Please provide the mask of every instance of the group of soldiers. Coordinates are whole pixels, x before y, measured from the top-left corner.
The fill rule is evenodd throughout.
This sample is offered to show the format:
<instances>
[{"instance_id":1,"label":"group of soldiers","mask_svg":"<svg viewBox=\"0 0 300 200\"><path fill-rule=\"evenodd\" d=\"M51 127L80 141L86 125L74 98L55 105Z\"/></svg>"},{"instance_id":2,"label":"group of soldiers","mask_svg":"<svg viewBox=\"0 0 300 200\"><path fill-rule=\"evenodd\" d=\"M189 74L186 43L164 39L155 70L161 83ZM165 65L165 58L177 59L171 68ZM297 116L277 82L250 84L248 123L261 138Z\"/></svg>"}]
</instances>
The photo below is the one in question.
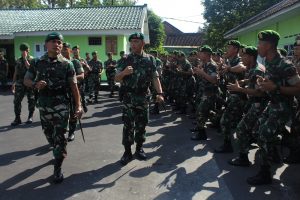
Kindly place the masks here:
<instances>
[{"instance_id":1,"label":"group of soldiers","mask_svg":"<svg viewBox=\"0 0 300 200\"><path fill-rule=\"evenodd\" d=\"M225 53L220 49L213 51L211 47L204 45L186 56L184 52L176 51L161 55L162 71L161 81L166 101L172 105L177 114L186 114L188 106L191 107L191 117L194 121L195 127L191 128L192 140L201 141L207 140L206 127L210 126L215 128L223 134L223 144L214 150L215 153L230 153L234 151L232 143L235 133L238 146L238 156L228 161L230 165L249 167L251 163L248 158L249 150L258 146L259 150L261 168L257 175L247 178L248 184L253 185L271 184L272 180L271 169L272 162L282 162L277 148L279 144L284 144L290 149L289 154L282 160L286 163L300 163L300 146L299 142L300 126L300 36L297 37L294 46L294 58L286 58L286 51L277 48L281 36L273 30L265 30L258 34L258 47L244 45L236 40L228 41L225 47ZM160 113L154 105L152 110L154 114ZM290 132L285 126L290 125Z\"/></svg>"}]
</instances>

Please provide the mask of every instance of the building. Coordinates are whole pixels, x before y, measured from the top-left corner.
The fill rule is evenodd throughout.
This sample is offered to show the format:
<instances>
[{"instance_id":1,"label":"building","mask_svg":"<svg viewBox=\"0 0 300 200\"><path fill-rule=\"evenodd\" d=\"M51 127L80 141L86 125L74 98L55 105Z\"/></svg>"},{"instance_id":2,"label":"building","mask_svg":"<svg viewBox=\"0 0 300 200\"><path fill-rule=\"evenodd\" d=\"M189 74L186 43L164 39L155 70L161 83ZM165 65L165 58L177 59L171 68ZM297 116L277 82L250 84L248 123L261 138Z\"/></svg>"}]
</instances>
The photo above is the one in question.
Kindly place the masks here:
<instances>
[{"instance_id":1,"label":"building","mask_svg":"<svg viewBox=\"0 0 300 200\"><path fill-rule=\"evenodd\" d=\"M147 13L147 4L141 6L123 6L101 7L69 8L43 9L0 10L0 47L5 53L9 63L13 66L14 60L20 56L19 45L23 42L29 43L31 50L31 55L38 57L42 56L46 50L44 46L45 37L49 32L57 31L63 34L65 41L73 45L79 45L81 50L81 57L85 58L85 53L97 50L102 61L107 60L106 53L112 51L116 59L118 56L118 52L122 51L129 52L128 36L134 32L141 32L145 34L146 42L149 42L149 35Z\"/></svg>"},{"instance_id":2,"label":"building","mask_svg":"<svg viewBox=\"0 0 300 200\"><path fill-rule=\"evenodd\" d=\"M299 24L300 18L300 0L284 0L279 3L275 5L253 17L236 27L226 33L224 37L228 39L236 38L242 43L249 45L257 45L258 41L257 36L260 31L269 29L277 31L281 35L281 39L279 42L279 47L283 47L288 51L290 56L292 54L292 50L293 44L297 35L300 35L300 28Z\"/></svg>"}]
</instances>

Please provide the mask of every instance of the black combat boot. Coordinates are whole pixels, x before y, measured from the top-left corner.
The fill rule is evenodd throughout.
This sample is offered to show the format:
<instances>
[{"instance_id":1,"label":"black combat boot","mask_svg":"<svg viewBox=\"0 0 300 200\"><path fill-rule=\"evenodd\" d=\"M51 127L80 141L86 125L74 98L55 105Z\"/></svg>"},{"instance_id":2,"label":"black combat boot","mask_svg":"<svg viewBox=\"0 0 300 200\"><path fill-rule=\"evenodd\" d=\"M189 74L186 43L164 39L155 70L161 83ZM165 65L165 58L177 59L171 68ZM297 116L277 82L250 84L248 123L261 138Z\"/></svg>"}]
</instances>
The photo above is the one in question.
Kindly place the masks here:
<instances>
[{"instance_id":1,"label":"black combat boot","mask_svg":"<svg viewBox=\"0 0 300 200\"><path fill-rule=\"evenodd\" d=\"M114 92L112 90L109 96L111 98L115 97L114 96Z\"/></svg>"},{"instance_id":2,"label":"black combat boot","mask_svg":"<svg viewBox=\"0 0 300 200\"><path fill-rule=\"evenodd\" d=\"M26 122L26 124L31 124L33 121L33 112L30 112L28 116L28 118Z\"/></svg>"},{"instance_id":3,"label":"black combat boot","mask_svg":"<svg viewBox=\"0 0 300 200\"><path fill-rule=\"evenodd\" d=\"M157 103L155 103L151 111L151 115L152 114L156 115L159 114L159 104Z\"/></svg>"},{"instance_id":4,"label":"black combat boot","mask_svg":"<svg viewBox=\"0 0 300 200\"><path fill-rule=\"evenodd\" d=\"M196 132L195 133L191 138L191 140L207 140L206 130L204 129L200 129Z\"/></svg>"},{"instance_id":5,"label":"black combat boot","mask_svg":"<svg viewBox=\"0 0 300 200\"><path fill-rule=\"evenodd\" d=\"M123 155L120 160L120 163L125 166L126 165L133 159L133 156L131 150L131 146L129 145L130 146L125 146L125 151Z\"/></svg>"},{"instance_id":6,"label":"black combat boot","mask_svg":"<svg viewBox=\"0 0 300 200\"><path fill-rule=\"evenodd\" d=\"M74 131L69 131L68 138L67 137L68 142L74 141L75 140L75 136Z\"/></svg>"},{"instance_id":7,"label":"black combat boot","mask_svg":"<svg viewBox=\"0 0 300 200\"><path fill-rule=\"evenodd\" d=\"M16 126L22 123L21 120L20 115L19 115L15 117L15 119L11 124L11 126Z\"/></svg>"},{"instance_id":8,"label":"black combat boot","mask_svg":"<svg viewBox=\"0 0 300 200\"><path fill-rule=\"evenodd\" d=\"M86 114L88 110L88 109L86 105L83 105L83 110Z\"/></svg>"},{"instance_id":9,"label":"black combat boot","mask_svg":"<svg viewBox=\"0 0 300 200\"><path fill-rule=\"evenodd\" d=\"M146 160L147 158L147 157L142 147L142 144L137 144L136 146L136 150L135 155L137 159L142 160Z\"/></svg>"},{"instance_id":10,"label":"black combat boot","mask_svg":"<svg viewBox=\"0 0 300 200\"><path fill-rule=\"evenodd\" d=\"M53 180L55 184L61 183L62 182L64 178L61 168L63 160L63 158L58 159L56 158L54 162L54 175L53 173L54 180Z\"/></svg>"},{"instance_id":11,"label":"black combat boot","mask_svg":"<svg viewBox=\"0 0 300 200\"><path fill-rule=\"evenodd\" d=\"M229 164L232 165L237 166L248 167L252 164L251 163L248 158L248 154L244 153L240 153L239 156L228 161Z\"/></svg>"},{"instance_id":12,"label":"black combat boot","mask_svg":"<svg viewBox=\"0 0 300 200\"><path fill-rule=\"evenodd\" d=\"M224 140L224 144L218 148L213 151L216 153L231 153L233 152L233 148L231 142L231 140Z\"/></svg>"},{"instance_id":13,"label":"black combat boot","mask_svg":"<svg viewBox=\"0 0 300 200\"><path fill-rule=\"evenodd\" d=\"M250 185L256 186L257 185L261 185L270 184L272 183L272 179L270 170L270 166L268 165L262 165L260 170L258 174L252 177L250 177L247 179L247 183Z\"/></svg>"}]
</instances>

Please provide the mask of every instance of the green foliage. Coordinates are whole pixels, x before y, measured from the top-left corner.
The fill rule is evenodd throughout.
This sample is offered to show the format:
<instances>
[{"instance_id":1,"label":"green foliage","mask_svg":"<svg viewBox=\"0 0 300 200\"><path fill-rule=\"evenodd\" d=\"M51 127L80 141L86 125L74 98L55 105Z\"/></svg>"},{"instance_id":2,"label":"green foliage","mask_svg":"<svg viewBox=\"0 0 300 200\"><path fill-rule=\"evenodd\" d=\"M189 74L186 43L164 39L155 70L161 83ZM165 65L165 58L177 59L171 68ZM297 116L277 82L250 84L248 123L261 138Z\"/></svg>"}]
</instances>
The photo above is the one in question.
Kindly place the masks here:
<instances>
[{"instance_id":1,"label":"green foliage","mask_svg":"<svg viewBox=\"0 0 300 200\"><path fill-rule=\"evenodd\" d=\"M207 44L215 48L221 48L225 44L225 40L223 37L225 33L248 19L253 16L259 13L273 5L281 1L282 0L221 0L202 0L202 2L205 7L204 17L207 22L207 26L205 29L206 34L205 38Z\"/></svg>"},{"instance_id":2,"label":"green foliage","mask_svg":"<svg viewBox=\"0 0 300 200\"><path fill-rule=\"evenodd\" d=\"M164 51L162 47L166 35L165 34L164 27L162 23L162 19L153 12L154 11L148 10L148 20L149 30L150 40L150 44L146 46L147 51L148 50L150 49L152 50L156 50L160 53L162 53Z\"/></svg>"}]
</instances>

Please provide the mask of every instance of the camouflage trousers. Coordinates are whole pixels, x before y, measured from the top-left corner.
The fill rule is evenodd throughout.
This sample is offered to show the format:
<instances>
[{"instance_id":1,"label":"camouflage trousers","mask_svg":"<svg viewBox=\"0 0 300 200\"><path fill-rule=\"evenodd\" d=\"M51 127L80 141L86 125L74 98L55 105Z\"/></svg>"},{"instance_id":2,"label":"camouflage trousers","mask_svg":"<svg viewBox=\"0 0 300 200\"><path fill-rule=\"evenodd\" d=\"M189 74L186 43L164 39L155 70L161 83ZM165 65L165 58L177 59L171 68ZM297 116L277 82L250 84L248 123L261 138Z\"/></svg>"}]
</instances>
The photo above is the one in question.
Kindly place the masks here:
<instances>
[{"instance_id":1,"label":"camouflage trousers","mask_svg":"<svg viewBox=\"0 0 300 200\"><path fill-rule=\"evenodd\" d=\"M14 101L14 111L16 116L20 116L21 112L22 105L22 101L25 95L27 95L28 105L29 114L34 112L36 103L35 98L34 90L31 89L23 85L17 85L15 86Z\"/></svg>"},{"instance_id":2,"label":"camouflage trousers","mask_svg":"<svg viewBox=\"0 0 300 200\"><path fill-rule=\"evenodd\" d=\"M241 99L239 95L235 94L231 94L228 99L226 103L227 103L227 106L224 112L220 121L221 128L222 132L224 135L224 140L228 140L227 141L231 139L231 132L232 128L235 128L240 121L242 117L243 113L243 109L245 102L243 99Z\"/></svg>"},{"instance_id":3,"label":"camouflage trousers","mask_svg":"<svg viewBox=\"0 0 300 200\"><path fill-rule=\"evenodd\" d=\"M124 124L123 129L123 136L122 143L124 146L128 146L133 144L135 141L137 144L141 144L145 142L146 136L146 131L145 129L148 123L149 119L149 101L148 99L144 97L140 97L130 94L126 94L123 99L123 111L122 119Z\"/></svg>"},{"instance_id":4,"label":"camouflage trousers","mask_svg":"<svg viewBox=\"0 0 300 200\"><path fill-rule=\"evenodd\" d=\"M210 96L203 95L199 104L197 108L196 114L197 118L197 125L198 129L204 129L206 123L208 119L210 111L214 109L216 100L216 96L214 95L208 95Z\"/></svg>"},{"instance_id":5,"label":"camouflage trousers","mask_svg":"<svg viewBox=\"0 0 300 200\"><path fill-rule=\"evenodd\" d=\"M187 87L187 81L189 80L185 79L180 79L179 83L178 84L178 88L179 89L175 90L175 99L177 104L178 102L178 105L181 111L185 111L187 107L187 103L188 101L187 96L188 98Z\"/></svg>"},{"instance_id":6,"label":"camouflage trousers","mask_svg":"<svg viewBox=\"0 0 300 200\"><path fill-rule=\"evenodd\" d=\"M7 84L7 80L8 82L7 78L8 77L4 74L0 72L0 82L2 87L6 86Z\"/></svg>"},{"instance_id":7,"label":"camouflage trousers","mask_svg":"<svg viewBox=\"0 0 300 200\"><path fill-rule=\"evenodd\" d=\"M265 104L263 103L252 103L251 106L247 112L237 126L236 131L239 147L240 154L241 153L248 153L249 149L249 144L251 137L253 137L257 139L257 135L252 134L253 127L254 127L258 119L258 115L259 117L263 111L265 107Z\"/></svg>"},{"instance_id":8,"label":"camouflage trousers","mask_svg":"<svg viewBox=\"0 0 300 200\"><path fill-rule=\"evenodd\" d=\"M99 75L97 74L90 74L88 80L89 96L90 98L94 97L97 98L98 93L100 89L100 82Z\"/></svg>"},{"instance_id":9,"label":"camouflage trousers","mask_svg":"<svg viewBox=\"0 0 300 200\"><path fill-rule=\"evenodd\" d=\"M289 103L276 103L278 104L269 103L268 105L259 118L256 125L254 130L258 136L257 141L258 146L259 144L260 153L260 157L262 161L262 165L268 165L270 164L268 160L269 149L271 149L275 146L278 141L277 137L280 130L283 130L284 127L290 119L291 114L292 112L292 108L287 104Z\"/></svg>"},{"instance_id":10,"label":"camouflage trousers","mask_svg":"<svg viewBox=\"0 0 300 200\"><path fill-rule=\"evenodd\" d=\"M106 71L107 80L109 88L111 93L114 92L115 84L116 84L114 78L115 80L116 71Z\"/></svg>"},{"instance_id":11,"label":"camouflage trousers","mask_svg":"<svg viewBox=\"0 0 300 200\"><path fill-rule=\"evenodd\" d=\"M50 97L46 97L40 96L38 102L38 106L40 113L40 117L43 131L49 144L54 147L53 152L53 156L57 159L61 159L67 157L67 150L66 148L67 144L67 140L64 134L67 132L70 114L69 109L69 105L65 97L63 96Z\"/></svg>"}]
</instances>

